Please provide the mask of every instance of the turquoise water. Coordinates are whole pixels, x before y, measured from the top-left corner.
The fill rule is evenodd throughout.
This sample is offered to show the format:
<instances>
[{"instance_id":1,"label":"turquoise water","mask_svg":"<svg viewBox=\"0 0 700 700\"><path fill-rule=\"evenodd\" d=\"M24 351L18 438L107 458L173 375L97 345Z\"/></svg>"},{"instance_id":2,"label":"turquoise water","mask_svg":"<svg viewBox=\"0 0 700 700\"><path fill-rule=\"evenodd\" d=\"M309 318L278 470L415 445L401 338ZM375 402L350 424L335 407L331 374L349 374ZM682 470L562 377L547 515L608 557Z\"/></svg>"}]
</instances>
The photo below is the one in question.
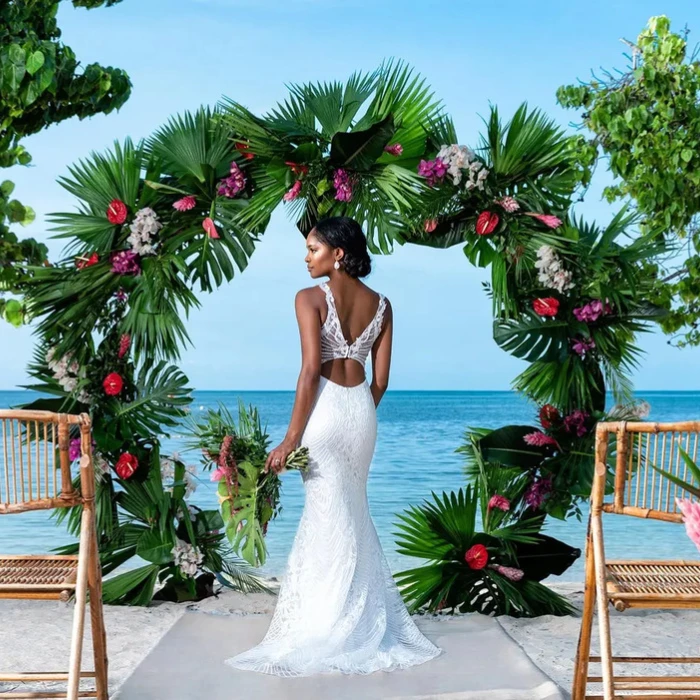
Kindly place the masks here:
<instances>
[{"instance_id":1,"label":"turquoise water","mask_svg":"<svg viewBox=\"0 0 700 700\"><path fill-rule=\"evenodd\" d=\"M395 552L394 532L397 513L437 492L455 490L464 485L461 456L455 453L468 426L498 427L510 423L535 423L534 407L513 392L388 391L380 405L377 447L369 476L368 493L372 516L389 563L395 572L417 563ZM678 525L611 516L605 522L607 553L610 557L698 558L700 554ZM294 392L226 392L195 392L191 411L195 415L222 402L236 415L239 398L258 408L274 445L284 436L293 404ZM40 552L71 541L64 530L52 523L44 512L0 517L0 553L25 553ZM270 526L267 537L269 556L261 574L282 575L302 510L304 493L301 477L297 471L283 474L282 512ZM640 392L637 397L651 403L650 420L669 421L700 418L700 392ZM545 532L583 549L586 522L549 520ZM215 489L204 473L191 501L201 507L216 507ZM27 401L31 394L23 391L0 391L0 407L9 407ZM174 435L165 441L165 452L177 450L187 459L181 436ZM583 568L580 560L559 580L583 580ZM190 462L197 463L197 455L191 454Z\"/></svg>"}]
</instances>

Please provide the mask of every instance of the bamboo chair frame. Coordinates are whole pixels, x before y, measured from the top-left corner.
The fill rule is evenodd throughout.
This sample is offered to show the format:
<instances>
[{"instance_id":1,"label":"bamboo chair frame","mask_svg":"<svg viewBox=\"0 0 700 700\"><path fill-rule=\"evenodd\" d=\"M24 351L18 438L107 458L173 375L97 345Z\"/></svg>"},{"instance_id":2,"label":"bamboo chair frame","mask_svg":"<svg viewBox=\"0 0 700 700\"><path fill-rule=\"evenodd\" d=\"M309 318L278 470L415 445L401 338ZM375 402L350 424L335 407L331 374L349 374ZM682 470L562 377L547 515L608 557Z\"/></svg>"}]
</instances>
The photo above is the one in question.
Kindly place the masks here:
<instances>
[{"instance_id":1,"label":"bamboo chair frame","mask_svg":"<svg viewBox=\"0 0 700 700\"><path fill-rule=\"evenodd\" d=\"M63 507L78 506L82 508L80 527L79 550L78 555L0 555L0 599L50 599L68 601L72 595L75 599L68 671L17 673L0 673L0 682L66 681L66 691L27 691L0 693L1 698L63 698L70 700L86 697L108 700L108 666L102 597L102 581L95 522L95 486L92 452L91 418L86 414L74 415L44 411L18 410L0 410L0 516ZM89 595L95 671L81 670L86 610ZM74 488L71 476L69 450L71 430L79 433L81 449L80 465L80 491ZM82 679L94 679L94 690L81 689Z\"/></svg>"},{"instance_id":2,"label":"bamboo chair frame","mask_svg":"<svg viewBox=\"0 0 700 700\"><path fill-rule=\"evenodd\" d=\"M608 513L682 524L682 516L675 503L675 496L690 496L653 468L652 464L685 480L690 478L677 446L681 445L693 459L697 459L700 440L700 421L665 423L619 421L599 423L596 428L595 465L586 548L584 604L573 679L572 700L599 698L606 700L667 699L700 700L700 676L634 676L613 674L613 664L700 664L700 657L613 657L608 604L621 612L629 608L668 609L700 609L700 561L607 560L605 556L602 514ZM605 501L610 442L616 447L613 500ZM597 608L601 656L590 656L593 616ZM588 683L603 683L603 694L588 694ZM589 676L589 663L600 663L602 676Z\"/></svg>"}]
</instances>

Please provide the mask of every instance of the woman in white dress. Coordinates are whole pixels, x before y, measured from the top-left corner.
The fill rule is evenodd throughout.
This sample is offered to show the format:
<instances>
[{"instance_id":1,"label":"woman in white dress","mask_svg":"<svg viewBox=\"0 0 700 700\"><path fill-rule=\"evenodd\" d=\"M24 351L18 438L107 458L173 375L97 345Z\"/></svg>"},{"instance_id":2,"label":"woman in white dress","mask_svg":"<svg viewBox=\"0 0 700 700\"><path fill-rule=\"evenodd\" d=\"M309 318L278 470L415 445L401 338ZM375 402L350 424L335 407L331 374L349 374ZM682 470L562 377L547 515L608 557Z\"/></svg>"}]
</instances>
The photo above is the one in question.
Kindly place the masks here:
<instances>
[{"instance_id":1,"label":"woman in white dress","mask_svg":"<svg viewBox=\"0 0 700 700\"><path fill-rule=\"evenodd\" d=\"M308 271L313 279L328 276L330 281L299 291L295 300L302 350L302 365L289 427L283 442L270 452L265 469L281 470L289 453L301 444L309 449L309 469L304 473L305 505L287 564L271 623L261 643L225 661L233 667L283 676L299 676L335 672L363 674L409 667L432 659L443 652L422 634L409 614L389 568L369 512L366 486L377 435L376 408L388 386L392 338L392 309L388 300L359 281L372 269L365 238L358 222L344 216L320 220L306 238ZM372 384L365 377L365 361L372 351Z\"/></svg>"}]
</instances>

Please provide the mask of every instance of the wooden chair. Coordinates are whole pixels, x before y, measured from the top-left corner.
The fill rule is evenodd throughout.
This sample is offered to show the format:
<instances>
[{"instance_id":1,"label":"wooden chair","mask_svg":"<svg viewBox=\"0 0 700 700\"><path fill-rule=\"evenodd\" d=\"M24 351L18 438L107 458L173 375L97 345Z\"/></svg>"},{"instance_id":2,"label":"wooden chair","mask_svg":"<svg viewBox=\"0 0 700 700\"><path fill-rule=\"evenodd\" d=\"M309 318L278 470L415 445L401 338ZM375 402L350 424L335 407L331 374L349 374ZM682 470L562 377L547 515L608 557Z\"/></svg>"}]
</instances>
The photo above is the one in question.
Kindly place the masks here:
<instances>
[{"instance_id":1,"label":"wooden chair","mask_svg":"<svg viewBox=\"0 0 700 700\"><path fill-rule=\"evenodd\" d=\"M95 492L91 442L91 420L87 414L76 415L58 414L45 411L0 410L0 426L2 449L0 453L0 516L37 510L71 506L82 506L78 555L0 555L0 599L55 599L67 601L73 595L75 600L68 671L17 673L0 673L0 682L65 681L68 689L60 692L0 692L1 698L65 698L75 700L80 697L95 697L101 700L108 700L106 638L103 617L101 572L96 538L94 500ZM94 656L94 672L81 671L84 626L88 591ZM73 487L70 468L69 447L71 437L80 437L80 493ZM94 678L95 690L81 689L81 679Z\"/></svg>"},{"instance_id":2,"label":"wooden chair","mask_svg":"<svg viewBox=\"0 0 700 700\"><path fill-rule=\"evenodd\" d=\"M613 656L608 605L612 604L619 612L629 608L674 609L700 608L700 561L606 560L601 513L607 513L679 523L683 519L675 503L675 497L690 497L680 487L654 469L653 465L686 481L693 480L679 450L679 445L696 461L700 439L700 421L674 423L617 422L599 423L596 431L595 468L586 551L584 604L571 699L602 698L606 700L678 698L700 700L700 676L623 676L613 674L613 664L622 663L665 664L700 664L700 657L627 657ZM615 448L614 491L609 501L605 500L607 465L610 446ZM595 607L598 613L601 657L590 656L592 623ZM603 695L587 693L587 683L603 683ZM589 662L601 664L602 676L588 676ZM677 537L686 537L680 529Z\"/></svg>"}]
</instances>

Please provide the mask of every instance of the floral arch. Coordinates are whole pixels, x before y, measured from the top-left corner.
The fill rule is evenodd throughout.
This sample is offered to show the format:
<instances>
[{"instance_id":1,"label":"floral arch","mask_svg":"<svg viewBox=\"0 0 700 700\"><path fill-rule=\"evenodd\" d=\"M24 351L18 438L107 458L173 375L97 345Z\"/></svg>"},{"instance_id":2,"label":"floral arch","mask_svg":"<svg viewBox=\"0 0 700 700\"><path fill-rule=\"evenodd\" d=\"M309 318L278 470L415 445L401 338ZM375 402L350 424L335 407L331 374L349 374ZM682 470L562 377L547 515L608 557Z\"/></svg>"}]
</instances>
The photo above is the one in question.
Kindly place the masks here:
<instances>
[{"instance_id":1,"label":"floral arch","mask_svg":"<svg viewBox=\"0 0 700 700\"><path fill-rule=\"evenodd\" d=\"M579 552L540 533L546 518L578 517L590 490L593 423L604 414L606 388L624 405L632 398L628 373L639 355L634 336L662 312L643 301L652 277L650 259L660 251L649 237L622 238L636 221L623 210L604 230L576 218L570 208L591 174L579 138L567 136L540 112L523 106L505 123L494 108L474 149L460 146L451 121L424 81L403 64L388 62L371 74L354 74L344 83L292 85L288 99L263 116L255 115L234 100L175 117L142 143L126 142L74 164L60 183L79 200L78 212L53 215L56 235L67 239L66 257L55 265L36 270L26 293L40 339L29 371L36 381L32 388L51 395L30 404L34 408L92 413L99 480L97 511L103 569L106 575L138 554L146 563L107 580L104 597L111 602L147 604L160 581L163 594L182 600L208 594L214 576L248 591L263 586L250 569L265 560L265 533L279 506L279 478L261 473L268 442L255 409L241 408L237 423L223 408L189 425L190 446L201 449L203 465L219 477L220 509L202 510L188 503L194 480L179 455L162 455L159 438L184 420L191 397L187 378L175 364L188 337L185 319L198 304L197 293L211 291L244 271L276 207L283 203L303 234L322 216L346 214L362 222L372 253L390 254L394 245L462 246L468 263L490 268L495 341L502 349L530 363L512 386L535 403L533 425L468 429L464 446L467 487L412 508L399 517L399 551L428 560L428 567L398 573L412 609L454 608L526 615L569 612L568 604L539 583L546 575L567 569ZM290 465L303 468L305 455L299 450Z\"/></svg>"}]
</instances>

